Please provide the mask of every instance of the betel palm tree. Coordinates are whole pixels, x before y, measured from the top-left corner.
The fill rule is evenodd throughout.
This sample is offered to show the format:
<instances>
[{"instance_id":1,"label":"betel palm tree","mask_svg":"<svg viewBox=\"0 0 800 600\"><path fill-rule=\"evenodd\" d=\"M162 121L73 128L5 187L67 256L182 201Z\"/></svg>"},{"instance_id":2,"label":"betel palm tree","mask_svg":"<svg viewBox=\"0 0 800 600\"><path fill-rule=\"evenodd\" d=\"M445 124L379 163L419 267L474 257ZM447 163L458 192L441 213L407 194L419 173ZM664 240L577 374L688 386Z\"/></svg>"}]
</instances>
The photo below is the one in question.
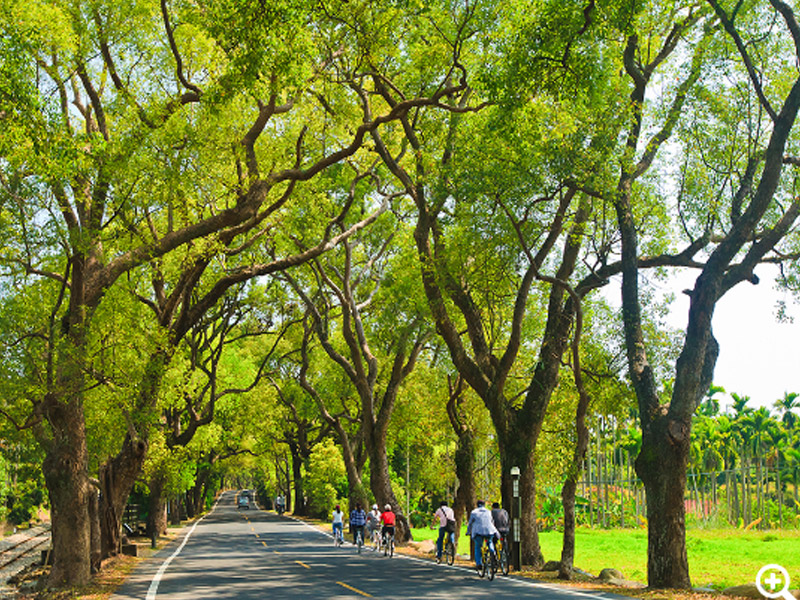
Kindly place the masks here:
<instances>
[{"instance_id":1,"label":"betel palm tree","mask_svg":"<svg viewBox=\"0 0 800 600\"><path fill-rule=\"evenodd\" d=\"M769 445L766 454L766 458L768 466L773 468L775 473L775 499L778 509L778 518L779 528L783 528L783 492L782 467L786 462L786 452L788 448L789 435L781 422L773 419L770 423L767 431L767 435L769 439ZM767 473L767 486L769 486L769 477ZM769 495L769 488L767 487L767 497Z\"/></svg>"},{"instance_id":2,"label":"betel palm tree","mask_svg":"<svg viewBox=\"0 0 800 600\"><path fill-rule=\"evenodd\" d=\"M718 396L720 394L725 394L726 390L722 386L717 386L712 384L706 394L698 409L697 414L709 417L714 417L718 415L720 410L720 402Z\"/></svg>"},{"instance_id":3,"label":"betel palm tree","mask_svg":"<svg viewBox=\"0 0 800 600\"><path fill-rule=\"evenodd\" d=\"M692 425L688 467L690 476L689 493L693 500L694 509L696 514L698 507L702 506L698 482L702 474L702 468L704 449L707 442L708 423L712 420L708 417L700 415L694 417ZM705 511L701 511L700 516L705 519Z\"/></svg>"},{"instance_id":4,"label":"betel palm tree","mask_svg":"<svg viewBox=\"0 0 800 600\"><path fill-rule=\"evenodd\" d=\"M751 520L751 505L749 491L749 474L751 450L751 442L754 436L754 426L752 420L753 409L745 406L750 397L739 397L733 393L734 403L732 407L734 412L733 426L739 446L741 493L741 509L740 518L746 526Z\"/></svg>"},{"instance_id":5,"label":"betel palm tree","mask_svg":"<svg viewBox=\"0 0 800 600\"><path fill-rule=\"evenodd\" d=\"M753 409L747 405L751 399L749 395L741 396L735 393L731 393L733 416L735 420L742 416L753 412Z\"/></svg>"},{"instance_id":6,"label":"betel palm tree","mask_svg":"<svg viewBox=\"0 0 800 600\"><path fill-rule=\"evenodd\" d=\"M722 456L725 475L725 485L727 501L729 509L728 516L731 523L737 523L739 518L738 489L736 474L734 470L739 460L739 450L743 444L738 430L734 425L733 419L724 414L717 417L715 421L720 440L720 449Z\"/></svg>"},{"instance_id":7,"label":"betel palm tree","mask_svg":"<svg viewBox=\"0 0 800 600\"><path fill-rule=\"evenodd\" d=\"M768 433L770 425L774 422L773 418L769 411L766 407L760 407L745 418L752 424L751 436L749 440L750 450L753 456L756 460L756 492L758 513L763 519L764 515L764 471L765 465L764 448L769 442L769 437Z\"/></svg>"},{"instance_id":8,"label":"betel palm tree","mask_svg":"<svg viewBox=\"0 0 800 600\"><path fill-rule=\"evenodd\" d=\"M796 408L800 409L800 394L785 392L783 398L775 401L773 405L775 409L779 412L782 422L788 431L792 430L800 420L797 414L792 410Z\"/></svg>"},{"instance_id":9,"label":"betel palm tree","mask_svg":"<svg viewBox=\"0 0 800 600\"><path fill-rule=\"evenodd\" d=\"M787 464L791 470L794 489L794 504L796 512L800 507L800 499L798 496L798 485L800 482L800 449L791 446L787 449L786 454Z\"/></svg>"}]
</instances>

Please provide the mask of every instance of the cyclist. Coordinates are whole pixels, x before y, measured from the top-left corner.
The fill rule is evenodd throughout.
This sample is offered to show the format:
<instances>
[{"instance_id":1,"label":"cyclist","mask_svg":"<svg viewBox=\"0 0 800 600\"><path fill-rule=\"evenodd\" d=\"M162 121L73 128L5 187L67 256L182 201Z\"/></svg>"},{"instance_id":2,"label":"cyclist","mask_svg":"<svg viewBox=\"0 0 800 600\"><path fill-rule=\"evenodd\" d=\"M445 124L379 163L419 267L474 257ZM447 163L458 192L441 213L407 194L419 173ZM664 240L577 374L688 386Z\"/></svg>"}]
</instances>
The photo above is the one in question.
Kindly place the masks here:
<instances>
[{"instance_id":1,"label":"cyclist","mask_svg":"<svg viewBox=\"0 0 800 600\"><path fill-rule=\"evenodd\" d=\"M507 511L501 507L498 502L493 502L491 513L493 522L498 532L499 537L505 539L509 531L509 516Z\"/></svg>"},{"instance_id":2,"label":"cyclist","mask_svg":"<svg viewBox=\"0 0 800 600\"><path fill-rule=\"evenodd\" d=\"M334 538L335 542L336 541L343 539L343 517L344 515L340 508L340 505L337 504L333 512L332 521L332 526Z\"/></svg>"},{"instance_id":3,"label":"cyclist","mask_svg":"<svg viewBox=\"0 0 800 600\"><path fill-rule=\"evenodd\" d=\"M367 516L360 503L356 503L355 509L350 512L350 526L352 530L353 538L353 545L357 543L359 533L360 532L362 544L364 540L364 527L367 520Z\"/></svg>"},{"instance_id":4,"label":"cyclist","mask_svg":"<svg viewBox=\"0 0 800 600\"><path fill-rule=\"evenodd\" d=\"M445 535L448 534L453 544L455 544L455 516L452 508L449 507L446 501L442 501L433 517L438 518L439 528L438 536L436 544L436 557L437 563L441 562L443 550L443 543Z\"/></svg>"},{"instance_id":5,"label":"cyclist","mask_svg":"<svg viewBox=\"0 0 800 600\"><path fill-rule=\"evenodd\" d=\"M377 504L373 504L372 509L367 515L366 531L368 536L373 542L377 548L380 539L375 540L376 534L375 532L379 532L380 528L380 521L381 515Z\"/></svg>"},{"instance_id":6,"label":"cyclist","mask_svg":"<svg viewBox=\"0 0 800 600\"><path fill-rule=\"evenodd\" d=\"M276 503L276 510L278 514L278 515L282 515L285 510L285 500L283 495L279 494L276 498L275 505Z\"/></svg>"},{"instance_id":7,"label":"cyclist","mask_svg":"<svg viewBox=\"0 0 800 600\"><path fill-rule=\"evenodd\" d=\"M476 508L471 512L468 523L467 530L467 534L472 537L474 545L474 556L477 569L480 570L482 563L482 557L481 555L483 543L487 543L492 554L494 553L494 548L493 539L499 533L493 522L491 512L486 508L484 500L478 500Z\"/></svg>"},{"instance_id":8,"label":"cyclist","mask_svg":"<svg viewBox=\"0 0 800 600\"><path fill-rule=\"evenodd\" d=\"M381 537L393 537L395 533L395 529L396 517L392 510L391 504L385 504L384 511L381 515L380 520L383 525L381 532Z\"/></svg>"}]
</instances>

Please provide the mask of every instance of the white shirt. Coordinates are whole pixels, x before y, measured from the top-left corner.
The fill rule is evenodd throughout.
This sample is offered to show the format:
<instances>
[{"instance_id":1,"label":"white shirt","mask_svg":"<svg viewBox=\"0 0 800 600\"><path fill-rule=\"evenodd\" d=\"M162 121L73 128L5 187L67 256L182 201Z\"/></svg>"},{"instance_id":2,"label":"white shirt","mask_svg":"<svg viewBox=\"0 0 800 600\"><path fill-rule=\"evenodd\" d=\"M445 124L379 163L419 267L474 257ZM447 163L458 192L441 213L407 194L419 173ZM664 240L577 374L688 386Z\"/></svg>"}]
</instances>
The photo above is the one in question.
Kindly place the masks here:
<instances>
[{"instance_id":1,"label":"white shirt","mask_svg":"<svg viewBox=\"0 0 800 600\"><path fill-rule=\"evenodd\" d=\"M473 510L470 515L468 523L468 532L471 537L478 535L485 536L491 536L499 533L498 532L493 522L491 513L484 505Z\"/></svg>"},{"instance_id":2,"label":"white shirt","mask_svg":"<svg viewBox=\"0 0 800 600\"><path fill-rule=\"evenodd\" d=\"M343 522L343 512L334 510L333 513L333 524L342 524Z\"/></svg>"}]
</instances>

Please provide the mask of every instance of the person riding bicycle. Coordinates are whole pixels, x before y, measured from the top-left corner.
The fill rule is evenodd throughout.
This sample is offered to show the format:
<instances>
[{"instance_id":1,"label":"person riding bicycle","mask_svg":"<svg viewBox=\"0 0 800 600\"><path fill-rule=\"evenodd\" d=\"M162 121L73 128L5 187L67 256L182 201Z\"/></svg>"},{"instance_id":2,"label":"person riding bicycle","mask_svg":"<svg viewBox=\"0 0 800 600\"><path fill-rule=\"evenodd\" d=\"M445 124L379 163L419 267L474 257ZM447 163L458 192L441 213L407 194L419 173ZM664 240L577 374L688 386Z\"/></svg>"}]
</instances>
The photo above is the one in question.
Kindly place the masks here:
<instances>
[{"instance_id":1,"label":"person riding bicycle","mask_svg":"<svg viewBox=\"0 0 800 600\"><path fill-rule=\"evenodd\" d=\"M442 501L433 517L438 518L439 528L438 536L436 544L436 557L437 563L441 561L443 550L443 541L446 534L449 535L451 542L455 545L455 517L453 509L449 507L446 501Z\"/></svg>"},{"instance_id":2,"label":"person riding bicycle","mask_svg":"<svg viewBox=\"0 0 800 600\"><path fill-rule=\"evenodd\" d=\"M380 520L383 525L381 532L381 536L394 536L395 532L396 517L390 504L385 504L384 511L380 516Z\"/></svg>"},{"instance_id":3,"label":"person riding bicycle","mask_svg":"<svg viewBox=\"0 0 800 600\"><path fill-rule=\"evenodd\" d=\"M283 495L279 494L276 498L275 502L276 506L276 510L279 515L282 515L285 510L285 499Z\"/></svg>"},{"instance_id":4,"label":"person riding bicycle","mask_svg":"<svg viewBox=\"0 0 800 600\"><path fill-rule=\"evenodd\" d=\"M364 527L367 521L367 516L360 503L356 503L355 508L350 513L350 526L352 530L353 538L353 545L357 543L359 533L360 532L362 544L364 540Z\"/></svg>"},{"instance_id":5,"label":"person riding bicycle","mask_svg":"<svg viewBox=\"0 0 800 600\"><path fill-rule=\"evenodd\" d=\"M493 541L498 532L493 522L491 512L486 508L484 500L478 500L476 508L470 513L467 529L467 534L472 537L474 545L474 555L476 566L479 570L482 565L482 547L484 543L488 544L490 552L494 554L494 545Z\"/></svg>"},{"instance_id":6,"label":"person riding bicycle","mask_svg":"<svg viewBox=\"0 0 800 600\"><path fill-rule=\"evenodd\" d=\"M378 504L373 504L372 509L367 514L367 520L366 527L367 535L368 539L372 539L374 532L380 530L380 522L381 514L378 508Z\"/></svg>"},{"instance_id":7,"label":"person riding bicycle","mask_svg":"<svg viewBox=\"0 0 800 600\"><path fill-rule=\"evenodd\" d=\"M507 511L501 507L498 502L493 502L491 513L493 522L499 534L499 537L505 539L509 531L509 516Z\"/></svg>"},{"instance_id":8,"label":"person riding bicycle","mask_svg":"<svg viewBox=\"0 0 800 600\"><path fill-rule=\"evenodd\" d=\"M337 504L333 512L332 519L332 527L335 540L337 537L337 532L340 539L344 538L343 537L343 519L344 515L340 508L340 505Z\"/></svg>"}]
</instances>

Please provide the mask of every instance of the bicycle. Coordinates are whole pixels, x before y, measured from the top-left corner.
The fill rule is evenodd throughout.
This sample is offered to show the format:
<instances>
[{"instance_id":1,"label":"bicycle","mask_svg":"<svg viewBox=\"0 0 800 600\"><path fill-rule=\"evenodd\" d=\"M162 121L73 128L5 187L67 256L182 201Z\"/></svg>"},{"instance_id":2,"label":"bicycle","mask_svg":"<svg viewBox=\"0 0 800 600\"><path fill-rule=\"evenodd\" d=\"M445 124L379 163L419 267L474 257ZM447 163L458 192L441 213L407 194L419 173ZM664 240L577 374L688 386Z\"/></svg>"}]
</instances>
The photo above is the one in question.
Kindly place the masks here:
<instances>
[{"instance_id":1,"label":"bicycle","mask_svg":"<svg viewBox=\"0 0 800 600\"><path fill-rule=\"evenodd\" d=\"M363 536L363 531L360 527L356 530L355 543L357 547L358 554L361 554L364 543Z\"/></svg>"},{"instance_id":2,"label":"bicycle","mask_svg":"<svg viewBox=\"0 0 800 600\"><path fill-rule=\"evenodd\" d=\"M447 564L452 566L454 562L455 554L455 548L452 537L454 535L451 533L447 533L445 537L445 542L444 546L443 551L444 558Z\"/></svg>"},{"instance_id":3,"label":"bicycle","mask_svg":"<svg viewBox=\"0 0 800 600\"><path fill-rule=\"evenodd\" d=\"M509 558L507 540L505 536L500 536L495 542L495 550L497 557L500 572L505 576L507 576L509 572Z\"/></svg>"},{"instance_id":4,"label":"bicycle","mask_svg":"<svg viewBox=\"0 0 800 600\"><path fill-rule=\"evenodd\" d=\"M488 574L488 578L491 582L494 578L498 567L496 551L492 548L490 549L489 539L484 539L482 543L481 554L482 563L478 571L479 576L482 578Z\"/></svg>"},{"instance_id":5,"label":"bicycle","mask_svg":"<svg viewBox=\"0 0 800 600\"><path fill-rule=\"evenodd\" d=\"M342 546L343 542L344 542L342 529L334 528L333 534L334 540L334 547L338 547Z\"/></svg>"},{"instance_id":6,"label":"bicycle","mask_svg":"<svg viewBox=\"0 0 800 600\"><path fill-rule=\"evenodd\" d=\"M371 542L373 546L373 551L380 552L381 550L381 533L379 528L373 528L371 532L371 537L370 535Z\"/></svg>"},{"instance_id":7,"label":"bicycle","mask_svg":"<svg viewBox=\"0 0 800 600\"><path fill-rule=\"evenodd\" d=\"M382 536L382 545L384 553L384 556L392 557L394 552L395 544L394 535L392 534L384 533Z\"/></svg>"}]
</instances>

